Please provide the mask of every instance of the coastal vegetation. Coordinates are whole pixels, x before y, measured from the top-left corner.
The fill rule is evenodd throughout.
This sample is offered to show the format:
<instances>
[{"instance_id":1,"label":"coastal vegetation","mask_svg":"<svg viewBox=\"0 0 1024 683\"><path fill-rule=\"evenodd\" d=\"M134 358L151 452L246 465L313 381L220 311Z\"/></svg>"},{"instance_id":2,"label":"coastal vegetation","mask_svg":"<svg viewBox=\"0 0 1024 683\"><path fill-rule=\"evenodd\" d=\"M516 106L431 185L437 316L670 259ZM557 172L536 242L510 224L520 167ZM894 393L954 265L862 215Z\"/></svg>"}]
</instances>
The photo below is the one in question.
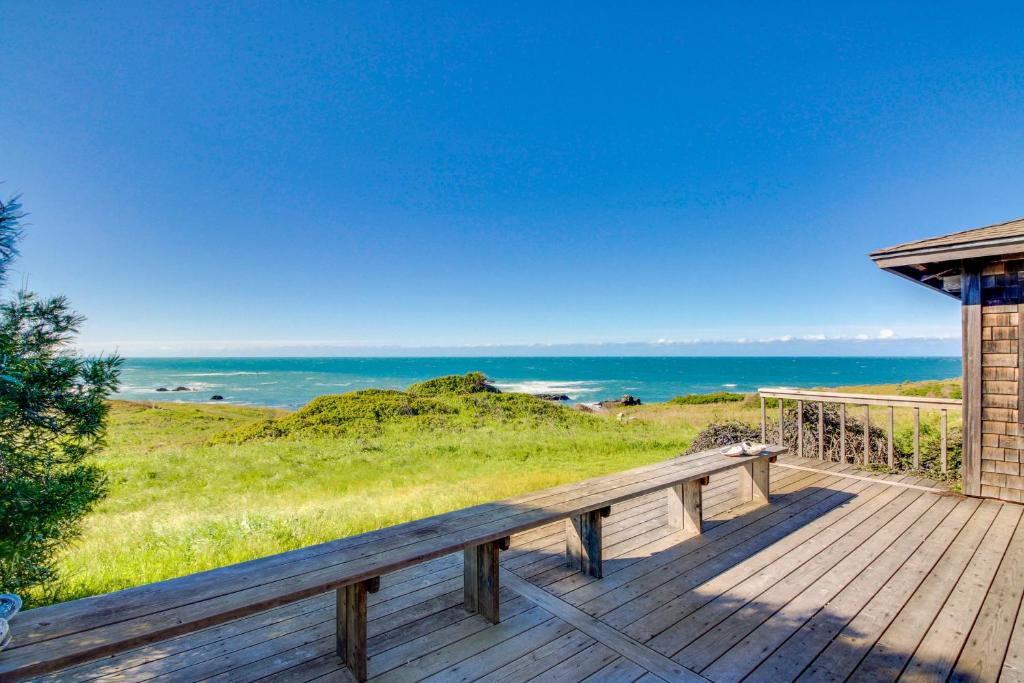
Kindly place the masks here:
<instances>
[{"instance_id":1,"label":"coastal vegetation","mask_svg":"<svg viewBox=\"0 0 1024 683\"><path fill-rule=\"evenodd\" d=\"M739 393L721 391L703 394L689 394L677 396L669 400L669 403L680 405L696 405L716 403L726 403L743 401L747 395Z\"/></svg>"},{"instance_id":2,"label":"coastal vegetation","mask_svg":"<svg viewBox=\"0 0 1024 683\"><path fill-rule=\"evenodd\" d=\"M685 451L705 426L732 421L757 434L759 403L755 397L721 403L652 403L592 414L523 394L496 392L479 375L441 377L400 391L375 390L320 397L296 412L227 405L202 405L167 402L112 402L108 446L92 460L108 474L110 494L87 518L81 539L60 558L61 580L53 594L38 596L40 600L63 600L128 587L274 553L462 507L665 459ZM910 423L901 419L898 430L910 430ZM894 392L894 385L877 393Z\"/></svg>"}]
</instances>

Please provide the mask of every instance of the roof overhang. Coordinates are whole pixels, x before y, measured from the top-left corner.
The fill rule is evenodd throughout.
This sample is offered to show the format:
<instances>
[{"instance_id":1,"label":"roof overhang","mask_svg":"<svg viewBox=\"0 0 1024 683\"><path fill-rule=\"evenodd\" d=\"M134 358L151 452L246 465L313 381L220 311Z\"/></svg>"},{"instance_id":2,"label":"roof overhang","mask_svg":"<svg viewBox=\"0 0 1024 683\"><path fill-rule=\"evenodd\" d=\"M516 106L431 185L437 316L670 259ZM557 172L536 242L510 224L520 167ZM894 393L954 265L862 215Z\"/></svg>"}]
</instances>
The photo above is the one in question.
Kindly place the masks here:
<instances>
[{"instance_id":1,"label":"roof overhang","mask_svg":"<svg viewBox=\"0 0 1024 683\"><path fill-rule=\"evenodd\" d=\"M1024 254L1024 219L995 226L991 226L918 241L874 251L869 256L880 268L958 299L960 298L960 278L965 262L977 259L993 259Z\"/></svg>"}]
</instances>

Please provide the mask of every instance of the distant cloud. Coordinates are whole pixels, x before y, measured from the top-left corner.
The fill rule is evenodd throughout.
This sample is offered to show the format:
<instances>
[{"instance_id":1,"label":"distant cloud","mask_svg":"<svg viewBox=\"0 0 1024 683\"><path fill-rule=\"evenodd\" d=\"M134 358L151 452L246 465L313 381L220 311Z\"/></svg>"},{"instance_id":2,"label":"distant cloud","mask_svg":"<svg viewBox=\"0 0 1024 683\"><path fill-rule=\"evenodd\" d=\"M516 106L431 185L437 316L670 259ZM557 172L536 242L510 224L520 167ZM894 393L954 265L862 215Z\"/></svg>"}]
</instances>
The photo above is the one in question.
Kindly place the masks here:
<instances>
[{"instance_id":1,"label":"distant cloud","mask_svg":"<svg viewBox=\"0 0 1024 683\"><path fill-rule=\"evenodd\" d=\"M742 355L746 356L833 355L960 355L959 335L914 336L902 337L886 327L875 334L861 333L850 336L830 336L820 333L799 336L791 334L755 339L745 337L732 340L698 338L677 340L666 338L642 342L515 343L488 343L456 345L396 345L348 341L299 341L275 340L144 342L103 342L82 344L78 347L85 353L115 352L128 356L246 357L295 356L329 357L333 356L376 357L455 356L557 356L590 355L602 356L657 355Z\"/></svg>"}]
</instances>

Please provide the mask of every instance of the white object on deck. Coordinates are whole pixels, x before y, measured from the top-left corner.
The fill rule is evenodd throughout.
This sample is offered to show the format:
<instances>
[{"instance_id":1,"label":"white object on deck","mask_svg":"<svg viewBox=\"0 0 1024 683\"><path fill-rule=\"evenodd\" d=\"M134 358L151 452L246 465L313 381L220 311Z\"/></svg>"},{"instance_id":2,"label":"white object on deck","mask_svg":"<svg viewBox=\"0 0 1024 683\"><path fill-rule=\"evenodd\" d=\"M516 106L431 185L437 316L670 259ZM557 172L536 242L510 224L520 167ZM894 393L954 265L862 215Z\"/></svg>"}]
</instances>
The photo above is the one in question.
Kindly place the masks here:
<instances>
[{"instance_id":1,"label":"white object on deck","mask_svg":"<svg viewBox=\"0 0 1024 683\"><path fill-rule=\"evenodd\" d=\"M736 457L741 456L758 455L764 452L768 447L766 444L743 441L738 443L723 447L720 451L724 455Z\"/></svg>"}]
</instances>

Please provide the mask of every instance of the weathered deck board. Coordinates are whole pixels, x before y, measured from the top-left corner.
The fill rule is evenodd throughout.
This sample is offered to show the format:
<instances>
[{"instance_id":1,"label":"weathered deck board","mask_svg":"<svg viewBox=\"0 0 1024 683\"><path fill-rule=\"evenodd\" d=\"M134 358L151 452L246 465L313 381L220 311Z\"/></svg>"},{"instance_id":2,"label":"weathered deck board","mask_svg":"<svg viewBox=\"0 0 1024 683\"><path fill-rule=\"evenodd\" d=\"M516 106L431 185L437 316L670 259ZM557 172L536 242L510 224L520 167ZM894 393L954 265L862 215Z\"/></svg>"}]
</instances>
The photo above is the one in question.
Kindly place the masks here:
<instances>
[{"instance_id":1,"label":"weathered deck board","mask_svg":"<svg viewBox=\"0 0 1024 683\"><path fill-rule=\"evenodd\" d=\"M753 629L746 628L748 634L723 653L710 665L703 670L701 674L718 681L738 681L745 677L764 660L765 653L772 652L800 630L823 604L830 604L841 590L860 577L870 577L867 585L882 583L941 522L955 504L951 498L931 500L931 507L893 540L888 533L878 533L813 582L800 581L796 588L800 592L783 605L773 601L778 598L758 599L743 609L756 615L744 615L744 621L758 620ZM769 616L762 618L769 609Z\"/></svg>"},{"instance_id":2,"label":"weathered deck board","mask_svg":"<svg viewBox=\"0 0 1024 683\"><path fill-rule=\"evenodd\" d=\"M869 681L892 680L899 676L930 625L940 610L994 522L1001 506L997 503L985 501L943 557L888 627L885 632L853 673L851 680Z\"/></svg>"},{"instance_id":3,"label":"weathered deck board","mask_svg":"<svg viewBox=\"0 0 1024 683\"><path fill-rule=\"evenodd\" d=\"M882 558L845 586L837 596L826 602L824 594L817 599L812 593L816 586L808 588L810 607L817 612L770 655L760 663L746 680L765 683L796 678L818 653L822 652L847 624L851 622L877 593L879 586L887 586L881 593L908 593L931 567L974 512L979 501L957 501L951 498L946 498L953 507L931 535L909 551L909 558L904 553L905 547L899 547L884 554ZM854 654L856 649L847 645L842 651L849 654ZM799 603L797 609L805 608L805 604ZM868 633L865 628L854 633Z\"/></svg>"},{"instance_id":4,"label":"weathered deck board","mask_svg":"<svg viewBox=\"0 0 1024 683\"><path fill-rule=\"evenodd\" d=\"M705 530L700 536L668 528L665 496L651 493L616 505L604 523L605 578L599 580L564 569L564 524L556 523L512 537L512 548L502 556L501 625L463 610L461 554L447 556L386 575L369 605L369 672L372 681L433 681L661 683L699 674L712 681L875 680L959 678L972 681L1024 679L1024 506L960 498L914 476L868 474L848 464L784 458L772 472L772 499L767 506L735 505L736 472L715 475L704 490ZM205 680L352 681L334 653L334 596L328 593L63 671L40 680L83 681Z\"/></svg>"}]
</instances>

